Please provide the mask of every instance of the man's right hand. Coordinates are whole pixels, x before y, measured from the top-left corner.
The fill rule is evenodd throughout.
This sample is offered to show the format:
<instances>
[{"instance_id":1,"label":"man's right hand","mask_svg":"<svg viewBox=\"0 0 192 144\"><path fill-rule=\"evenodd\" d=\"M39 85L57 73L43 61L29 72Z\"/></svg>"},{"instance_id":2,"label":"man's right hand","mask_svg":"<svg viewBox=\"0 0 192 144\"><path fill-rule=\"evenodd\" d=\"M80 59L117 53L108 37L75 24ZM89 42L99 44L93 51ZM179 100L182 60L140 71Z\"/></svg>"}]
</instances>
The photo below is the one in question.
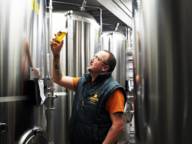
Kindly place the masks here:
<instances>
[{"instance_id":1,"label":"man's right hand","mask_svg":"<svg viewBox=\"0 0 192 144\"><path fill-rule=\"evenodd\" d=\"M52 38L51 45L51 49L54 56L56 55L60 55L60 52L63 45L63 41L60 42L62 43L57 42L55 38L53 40Z\"/></svg>"}]
</instances>

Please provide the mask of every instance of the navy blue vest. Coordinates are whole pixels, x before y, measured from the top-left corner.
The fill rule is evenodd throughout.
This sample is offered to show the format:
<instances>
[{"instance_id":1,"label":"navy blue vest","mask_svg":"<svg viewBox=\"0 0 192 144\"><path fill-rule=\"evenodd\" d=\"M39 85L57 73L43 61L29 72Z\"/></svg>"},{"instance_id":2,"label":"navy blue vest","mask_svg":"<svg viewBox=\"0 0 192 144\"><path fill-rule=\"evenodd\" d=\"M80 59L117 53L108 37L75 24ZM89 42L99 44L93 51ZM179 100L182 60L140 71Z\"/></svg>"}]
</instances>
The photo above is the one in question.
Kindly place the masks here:
<instances>
[{"instance_id":1,"label":"navy blue vest","mask_svg":"<svg viewBox=\"0 0 192 144\"><path fill-rule=\"evenodd\" d=\"M111 122L109 114L106 110L106 102L109 96L111 96L115 89L121 89L126 99L125 93L123 88L118 82L113 80L111 76L112 75L100 75L92 84L91 80L91 76L89 74L85 74L80 80L78 84L74 101L73 105L73 109L71 121L71 144L101 144L105 137L108 131L111 126Z\"/></svg>"}]
</instances>

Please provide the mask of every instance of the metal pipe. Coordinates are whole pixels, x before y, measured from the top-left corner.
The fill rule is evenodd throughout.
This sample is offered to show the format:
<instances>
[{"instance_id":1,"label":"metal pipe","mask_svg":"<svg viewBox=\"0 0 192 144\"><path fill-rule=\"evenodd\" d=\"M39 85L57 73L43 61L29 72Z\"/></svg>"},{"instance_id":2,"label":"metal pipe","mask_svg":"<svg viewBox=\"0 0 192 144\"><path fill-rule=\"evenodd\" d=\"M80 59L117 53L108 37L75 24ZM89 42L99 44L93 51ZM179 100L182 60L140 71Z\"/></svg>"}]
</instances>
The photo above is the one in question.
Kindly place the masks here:
<instances>
[{"instance_id":1,"label":"metal pipe","mask_svg":"<svg viewBox=\"0 0 192 144\"><path fill-rule=\"evenodd\" d=\"M46 78L45 84L47 85L46 92L45 92L47 96L45 104L47 107L46 114L47 124L47 128L46 128L48 143L50 144L54 144L54 138L53 125L54 117L53 119L54 109L54 101L55 97L53 95L53 83L51 79L49 78L51 77L50 74L50 51L51 47L49 44L49 49L47 51L47 58L46 62L47 66L47 70L48 74ZM52 0L49 0L49 36L48 40L50 40L52 36L52 13L53 9Z\"/></svg>"},{"instance_id":2,"label":"metal pipe","mask_svg":"<svg viewBox=\"0 0 192 144\"><path fill-rule=\"evenodd\" d=\"M82 5L73 3L68 2L58 1L52 1L53 3L66 5L70 5L78 7L82 7L80 6ZM101 9L101 8L96 6L90 5L86 5L85 7L93 8L97 9Z\"/></svg>"},{"instance_id":3,"label":"metal pipe","mask_svg":"<svg viewBox=\"0 0 192 144\"><path fill-rule=\"evenodd\" d=\"M48 41L51 40L52 36L52 15L53 7L52 2L53 4L52 0L49 0L49 8L48 6L49 10L49 24L48 29L49 33L48 37ZM49 44L47 51L46 68L47 66L47 77L50 78L50 51L51 47Z\"/></svg>"},{"instance_id":4,"label":"metal pipe","mask_svg":"<svg viewBox=\"0 0 192 144\"><path fill-rule=\"evenodd\" d=\"M61 1L63 2L59 1L51 1L56 4L57 4L70 5L78 7L82 6L79 4L72 3L68 2L65 2Z\"/></svg>"},{"instance_id":5,"label":"metal pipe","mask_svg":"<svg viewBox=\"0 0 192 144\"><path fill-rule=\"evenodd\" d=\"M102 14L102 10L103 9L99 8L100 14L100 24L101 30L100 28L101 32L102 34L103 28L103 23Z\"/></svg>"},{"instance_id":6,"label":"metal pipe","mask_svg":"<svg viewBox=\"0 0 192 144\"><path fill-rule=\"evenodd\" d=\"M116 32L118 29L120 24L119 21L116 25L115 30Z\"/></svg>"},{"instance_id":7,"label":"metal pipe","mask_svg":"<svg viewBox=\"0 0 192 144\"><path fill-rule=\"evenodd\" d=\"M85 9L87 1L85 0L83 0L83 2L80 8L81 11L85 11Z\"/></svg>"}]
</instances>

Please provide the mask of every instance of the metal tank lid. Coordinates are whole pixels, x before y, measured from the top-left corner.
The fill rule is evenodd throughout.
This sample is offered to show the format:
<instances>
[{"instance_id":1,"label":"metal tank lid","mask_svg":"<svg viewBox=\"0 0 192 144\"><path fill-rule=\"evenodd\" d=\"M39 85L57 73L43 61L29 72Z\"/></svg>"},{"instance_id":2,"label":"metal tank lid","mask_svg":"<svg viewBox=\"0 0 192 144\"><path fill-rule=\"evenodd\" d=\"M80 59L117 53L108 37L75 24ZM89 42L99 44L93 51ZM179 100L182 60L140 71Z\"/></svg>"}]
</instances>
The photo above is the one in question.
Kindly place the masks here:
<instances>
[{"instance_id":1,"label":"metal tank lid","mask_svg":"<svg viewBox=\"0 0 192 144\"><path fill-rule=\"evenodd\" d=\"M101 37L105 36L114 35L119 35L125 38L126 38L124 34L122 32L116 31L103 31L101 35Z\"/></svg>"},{"instance_id":2,"label":"metal tank lid","mask_svg":"<svg viewBox=\"0 0 192 144\"><path fill-rule=\"evenodd\" d=\"M99 26L99 24L96 20L91 14L81 11L78 11L71 10L67 11L56 11L53 13L62 13L66 16L72 17L72 18L76 20L89 22L94 23Z\"/></svg>"},{"instance_id":3,"label":"metal tank lid","mask_svg":"<svg viewBox=\"0 0 192 144\"><path fill-rule=\"evenodd\" d=\"M73 15L85 17L92 19L96 20L95 19L92 15L91 15L88 13L82 11L78 11L70 10L65 12L67 13L65 14L69 15Z\"/></svg>"}]
</instances>

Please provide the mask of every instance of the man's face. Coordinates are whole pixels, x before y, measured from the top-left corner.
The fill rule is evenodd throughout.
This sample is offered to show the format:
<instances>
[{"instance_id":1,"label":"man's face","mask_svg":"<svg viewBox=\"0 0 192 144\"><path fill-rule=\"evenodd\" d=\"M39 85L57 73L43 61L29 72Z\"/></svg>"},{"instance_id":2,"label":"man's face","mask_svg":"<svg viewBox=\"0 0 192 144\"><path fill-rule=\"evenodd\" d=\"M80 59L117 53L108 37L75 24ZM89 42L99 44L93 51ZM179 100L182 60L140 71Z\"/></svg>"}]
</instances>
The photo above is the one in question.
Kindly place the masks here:
<instances>
[{"instance_id":1,"label":"man's face","mask_svg":"<svg viewBox=\"0 0 192 144\"><path fill-rule=\"evenodd\" d=\"M107 61L109 57L109 53L108 53L104 51L100 51L96 53L90 61L87 68L89 72L96 73L101 73L106 71L106 67L108 67L107 62Z\"/></svg>"}]
</instances>

